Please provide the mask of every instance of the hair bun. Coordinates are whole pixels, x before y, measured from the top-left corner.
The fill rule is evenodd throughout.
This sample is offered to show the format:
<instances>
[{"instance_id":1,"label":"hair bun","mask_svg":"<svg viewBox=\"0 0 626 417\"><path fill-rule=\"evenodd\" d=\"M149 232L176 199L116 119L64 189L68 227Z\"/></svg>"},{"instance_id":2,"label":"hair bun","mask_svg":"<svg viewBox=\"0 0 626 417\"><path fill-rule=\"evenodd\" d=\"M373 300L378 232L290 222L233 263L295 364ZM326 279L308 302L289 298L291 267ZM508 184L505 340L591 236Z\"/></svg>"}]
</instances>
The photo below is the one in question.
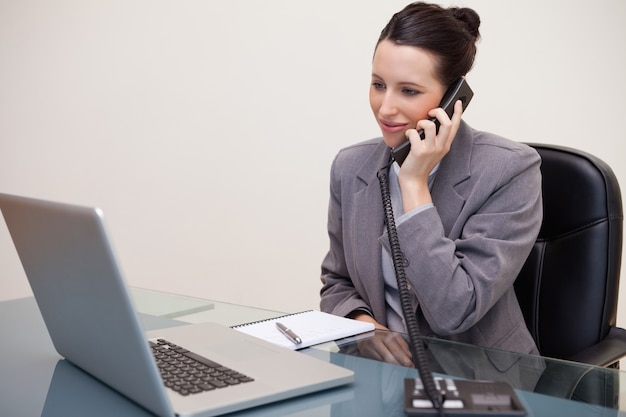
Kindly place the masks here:
<instances>
[{"instance_id":1,"label":"hair bun","mask_svg":"<svg viewBox=\"0 0 626 417\"><path fill-rule=\"evenodd\" d=\"M481 23L479 15L473 9L464 7L462 8L450 8L453 15L457 20L461 21L464 25L466 30L477 40L480 36L479 28Z\"/></svg>"}]
</instances>

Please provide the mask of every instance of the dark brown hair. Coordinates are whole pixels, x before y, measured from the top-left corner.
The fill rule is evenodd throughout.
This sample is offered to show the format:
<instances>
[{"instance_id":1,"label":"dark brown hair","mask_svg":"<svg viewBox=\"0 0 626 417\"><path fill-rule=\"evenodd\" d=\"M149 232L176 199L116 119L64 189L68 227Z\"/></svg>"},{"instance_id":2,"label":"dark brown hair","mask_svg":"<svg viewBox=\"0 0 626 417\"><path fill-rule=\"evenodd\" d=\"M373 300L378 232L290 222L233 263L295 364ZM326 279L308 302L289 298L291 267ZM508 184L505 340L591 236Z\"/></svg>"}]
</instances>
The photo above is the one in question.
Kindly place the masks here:
<instances>
[{"instance_id":1,"label":"dark brown hair","mask_svg":"<svg viewBox=\"0 0 626 417\"><path fill-rule=\"evenodd\" d=\"M451 84L458 78L468 73L473 65L476 52L476 43L480 36L479 30L480 20L478 15L473 9L452 7L447 9L437 5L417 2L409 5L394 15L382 31L377 44L384 40L388 40L400 45L408 45L420 48L434 55L437 61L436 75L441 83L447 86Z\"/></svg>"}]
</instances>

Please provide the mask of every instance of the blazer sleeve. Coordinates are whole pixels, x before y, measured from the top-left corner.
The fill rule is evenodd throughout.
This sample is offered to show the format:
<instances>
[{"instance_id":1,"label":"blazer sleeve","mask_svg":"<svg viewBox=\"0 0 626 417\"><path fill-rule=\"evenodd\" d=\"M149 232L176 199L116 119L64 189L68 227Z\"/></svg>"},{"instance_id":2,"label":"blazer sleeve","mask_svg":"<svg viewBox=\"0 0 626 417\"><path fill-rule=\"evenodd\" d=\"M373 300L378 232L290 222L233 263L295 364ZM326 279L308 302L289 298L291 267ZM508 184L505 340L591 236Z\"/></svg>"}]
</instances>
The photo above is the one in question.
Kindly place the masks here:
<instances>
[{"instance_id":1,"label":"blazer sleeve","mask_svg":"<svg viewBox=\"0 0 626 417\"><path fill-rule=\"evenodd\" d=\"M465 202L454 223L453 230L446 235L440 214L446 210L445 204L427 209L398 226L398 234L407 264L406 272L425 318L434 332L440 335L452 335L468 330L482 319L495 304L511 297L503 297L507 291L512 291L514 282L538 235L542 217L540 158L531 147L521 146L512 149L498 150L476 163L469 179L458 185L454 191L465 197Z\"/></svg>"}]
</instances>

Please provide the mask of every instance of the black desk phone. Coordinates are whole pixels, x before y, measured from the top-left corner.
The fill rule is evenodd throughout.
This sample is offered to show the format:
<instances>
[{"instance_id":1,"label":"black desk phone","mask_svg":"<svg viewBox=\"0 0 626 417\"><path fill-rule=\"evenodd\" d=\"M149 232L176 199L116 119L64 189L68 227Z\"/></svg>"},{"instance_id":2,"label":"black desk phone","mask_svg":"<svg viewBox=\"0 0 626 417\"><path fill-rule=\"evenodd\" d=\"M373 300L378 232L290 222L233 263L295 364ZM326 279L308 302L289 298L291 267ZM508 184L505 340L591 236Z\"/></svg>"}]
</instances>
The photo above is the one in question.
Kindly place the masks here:
<instances>
[{"instance_id":1,"label":"black desk phone","mask_svg":"<svg viewBox=\"0 0 626 417\"><path fill-rule=\"evenodd\" d=\"M527 414L519 399L511 386L504 382L494 381L472 381L440 377L434 377L439 390L447 393L441 410L436 410L426 393L420 379L405 379L405 389L404 408L407 415L413 417L476 417L480 416L493 417L521 417Z\"/></svg>"}]
</instances>

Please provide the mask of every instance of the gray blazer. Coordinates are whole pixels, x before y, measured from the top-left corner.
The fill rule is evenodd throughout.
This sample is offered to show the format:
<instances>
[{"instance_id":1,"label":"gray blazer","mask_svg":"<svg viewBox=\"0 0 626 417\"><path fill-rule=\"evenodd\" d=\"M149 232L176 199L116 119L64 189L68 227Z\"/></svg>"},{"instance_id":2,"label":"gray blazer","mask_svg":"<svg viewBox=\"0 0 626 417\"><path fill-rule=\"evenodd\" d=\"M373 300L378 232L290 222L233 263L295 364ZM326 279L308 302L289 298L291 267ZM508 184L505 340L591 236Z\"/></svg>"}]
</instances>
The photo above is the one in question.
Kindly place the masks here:
<instances>
[{"instance_id":1,"label":"gray blazer","mask_svg":"<svg viewBox=\"0 0 626 417\"><path fill-rule=\"evenodd\" d=\"M513 284L538 235L542 217L540 158L533 148L484 132L478 132L463 121L450 151L442 160L431 192L434 206L398 225L398 234L405 259L406 273L419 304L418 317L423 335L440 337L467 343L525 353L537 353L536 346L526 326L513 289ZM367 309L379 323L387 325L381 262L381 245L389 246L383 222L384 217L377 171L389 161L389 151L381 138L356 144L340 151L332 164L328 224L330 248L322 264L321 310L343 316L359 308Z\"/></svg>"}]
</instances>

